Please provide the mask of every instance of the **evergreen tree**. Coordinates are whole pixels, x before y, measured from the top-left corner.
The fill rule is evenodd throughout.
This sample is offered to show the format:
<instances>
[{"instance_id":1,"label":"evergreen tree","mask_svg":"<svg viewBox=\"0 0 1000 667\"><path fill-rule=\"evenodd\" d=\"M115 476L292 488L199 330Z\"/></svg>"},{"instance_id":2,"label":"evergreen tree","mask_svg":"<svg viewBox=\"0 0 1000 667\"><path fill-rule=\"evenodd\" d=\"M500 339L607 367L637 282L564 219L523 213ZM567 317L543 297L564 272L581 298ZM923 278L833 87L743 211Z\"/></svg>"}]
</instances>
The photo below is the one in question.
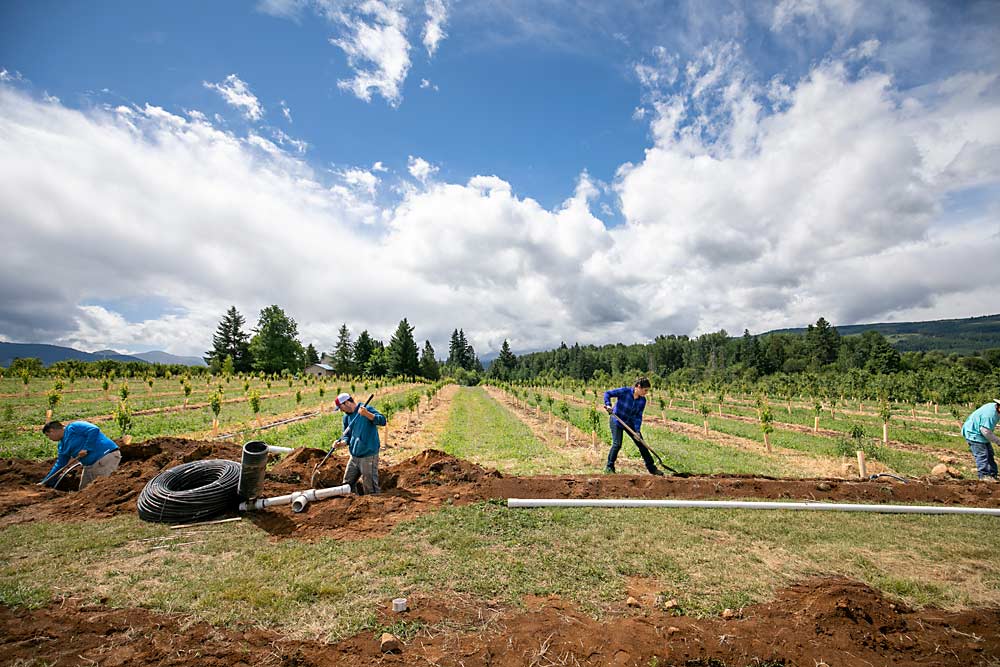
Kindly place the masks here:
<instances>
[{"instance_id":1,"label":"evergreen tree","mask_svg":"<svg viewBox=\"0 0 1000 667\"><path fill-rule=\"evenodd\" d=\"M885 374L898 372L901 367L901 356L891 345L882 334L876 331L866 331L861 336L863 346L867 348L867 358L864 365L865 369L874 374Z\"/></svg>"},{"instance_id":2,"label":"evergreen tree","mask_svg":"<svg viewBox=\"0 0 1000 667\"><path fill-rule=\"evenodd\" d=\"M357 369L361 371L365 371L370 357L376 347L376 342L369 334L367 330L363 330L359 335L353 346L353 360Z\"/></svg>"},{"instance_id":3,"label":"evergreen tree","mask_svg":"<svg viewBox=\"0 0 1000 667\"><path fill-rule=\"evenodd\" d=\"M399 324L387 348L387 355L390 374L411 377L415 377L420 374L420 366L417 346L413 337L413 327L409 325L405 317Z\"/></svg>"},{"instance_id":4,"label":"evergreen tree","mask_svg":"<svg viewBox=\"0 0 1000 667\"><path fill-rule=\"evenodd\" d=\"M269 373L280 373L286 370L297 374L304 368L305 352L297 337L297 325L293 319L287 316L281 308L273 304L261 311L255 334L250 342L249 347L253 362L253 370Z\"/></svg>"},{"instance_id":5,"label":"evergreen tree","mask_svg":"<svg viewBox=\"0 0 1000 667\"><path fill-rule=\"evenodd\" d=\"M311 342L306 348L305 355L306 355L306 359L305 363L308 365L319 364L319 356L317 351Z\"/></svg>"},{"instance_id":6,"label":"evergreen tree","mask_svg":"<svg viewBox=\"0 0 1000 667\"><path fill-rule=\"evenodd\" d=\"M377 342L370 355L366 365L365 371L367 375L375 377L385 376L388 372L389 364L386 350L381 342Z\"/></svg>"},{"instance_id":7,"label":"evergreen tree","mask_svg":"<svg viewBox=\"0 0 1000 667\"><path fill-rule=\"evenodd\" d=\"M420 372L423 377L429 380L434 381L440 379L440 370L439 365L435 357L435 352L429 340L425 340L425 344L421 353L420 362Z\"/></svg>"},{"instance_id":8,"label":"evergreen tree","mask_svg":"<svg viewBox=\"0 0 1000 667\"><path fill-rule=\"evenodd\" d=\"M839 332L820 316L815 325L809 325L805 337L806 346L812 363L817 366L822 366L834 362L837 358L841 342Z\"/></svg>"},{"instance_id":9,"label":"evergreen tree","mask_svg":"<svg viewBox=\"0 0 1000 667\"><path fill-rule=\"evenodd\" d=\"M461 361L465 351L464 333L459 339L459 330L455 328L451 336L449 346L449 352L446 364L451 367L461 367Z\"/></svg>"},{"instance_id":10,"label":"evergreen tree","mask_svg":"<svg viewBox=\"0 0 1000 667\"><path fill-rule=\"evenodd\" d=\"M338 338L333 355L333 361L332 365L335 372L341 375L348 375L353 374L355 368L352 356L352 346L348 329L345 322L340 328L338 334Z\"/></svg>"},{"instance_id":11,"label":"evergreen tree","mask_svg":"<svg viewBox=\"0 0 1000 667\"><path fill-rule=\"evenodd\" d=\"M517 359L515 355L511 352L508 341L504 339L499 355L493 362L490 368L490 375L501 380L510 380L516 367Z\"/></svg>"},{"instance_id":12,"label":"evergreen tree","mask_svg":"<svg viewBox=\"0 0 1000 667\"><path fill-rule=\"evenodd\" d=\"M252 364L249 345L250 335L242 330L246 321L233 305L223 317L213 337L213 349L205 354L204 360L208 365L221 367L227 355L232 357L234 370L238 372L247 372L251 370Z\"/></svg>"}]
</instances>

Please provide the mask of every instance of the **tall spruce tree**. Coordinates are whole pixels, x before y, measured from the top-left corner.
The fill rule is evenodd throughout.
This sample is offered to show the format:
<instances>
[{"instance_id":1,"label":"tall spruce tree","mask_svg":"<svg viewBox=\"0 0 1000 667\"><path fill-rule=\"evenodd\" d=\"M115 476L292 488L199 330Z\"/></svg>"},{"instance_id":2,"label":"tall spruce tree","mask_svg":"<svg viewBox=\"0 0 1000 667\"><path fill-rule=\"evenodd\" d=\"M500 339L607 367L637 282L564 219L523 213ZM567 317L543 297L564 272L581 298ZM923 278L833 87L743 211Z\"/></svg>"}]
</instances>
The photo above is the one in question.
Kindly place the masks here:
<instances>
[{"instance_id":1,"label":"tall spruce tree","mask_svg":"<svg viewBox=\"0 0 1000 667\"><path fill-rule=\"evenodd\" d=\"M353 358L356 368L361 372L366 372L369 359L376 348L376 342L369 334L367 330L363 330L358 336L353 346Z\"/></svg>"},{"instance_id":2,"label":"tall spruce tree","mask_svg":"<svg viewBox=\"0 0 1000 667\"><path fill-rule=\"evenodd\" d=\"M349 330L345 322L340 328L338 332L338 339L333 354L333 368L335 372L341 375L348 375L353 374L355 367L352 352L352 347Z\"/></svg>"},{"instance_id":3,"label":"tall spruce tree","mask_svg":"<svg viewBox=\"0 0 1000 667\"><path fill-rule=\"evenodd\" d=\"M211 366L214 364L220 367L228 355L232 358L233 367L235 372L249 372L252 367L252 361L249 349L250 334L243 331L245 320L233 305L223 317L213 337L213 349L205 354L204 360Z\"/></svg>"},{"instance_id":4,"label":"tall spruce tree","mask_svg":"<svg viewBox=\"0 0 1000 667\"><path fill-rule=\"evenodd\" d=\"M517 361L516 357L510 349L508 341L504 339L499 355L494 361L490 368L490 375L501 380L508 380L512 378Z\"/></svg>"},{"instance_id":5,"label":"tall spruce tree","mask_svg":"<svg viewBox=\"0 0 1000 667\"><path fill-rule=\"evenodd\" d=\"M805 335L805 342L813 364L818 367L835 362L837 358L841 342L839 331L821 316L814 325L809 325Z\"/></svg>"},{"instance_id":6,"label":"tall spruce tree","mask_svg":"<svg viewBox=\"0 0 1000 667\"><path fill-rule=\"evenodd\" d=\"M440 368L435 356L435 352L429 340L425 340L425 344L422 350L420 360L420 371L422 376L427 379L433 381L440 379Z\"/></svg>"},{"instance_id":7,"label":"tall spruce tree","mask_svg":"<svg viewBox=\"0 0 1000 667\"><path fill-rule=\"evenodd\" d=\"M461 359L464 354L464 343L462 343L459 337L459 329L454 329L450 339L448 357L446 361L446 364L451 367L461 367Z\"/></svg>"},{"instance_id":8,"label":"tall spruce tree","mask_svg":"<svg viewBox=\"0 0 1000 667\"><path fill-rule=\"evenodd\" d=\"M318 353L316 349L312 343L307 345L305 352L305 363L308 365L319 364L319 357Z\"/></svg>"},{"instance_id":9,"label":"tall spruce tree","mask_svg":"<svg viewBox=\"0 0 1000 667\"><path fill-rule=\"evenodd\" d=\"M413 337L413 328L405 317L399 324L388 345L387 351L389 370L390 374L411 377L415 377L420 374L420 367L417 346Z\"/></svg>"},{"instance_id":10,"label":"tall spruce tree","mask_svg":"<svg viewBox=\"0 0 1000 667\"><path fill-rule=\"evenodd\" d=\"M273 305L262 309L259 320L249 347L253 360L253 369L267 373L280 373L286 370L296 374L304 369L305 350L297 339L297 325L293 319L287 316L279 306Z\"/></svg>"}]
</instances>

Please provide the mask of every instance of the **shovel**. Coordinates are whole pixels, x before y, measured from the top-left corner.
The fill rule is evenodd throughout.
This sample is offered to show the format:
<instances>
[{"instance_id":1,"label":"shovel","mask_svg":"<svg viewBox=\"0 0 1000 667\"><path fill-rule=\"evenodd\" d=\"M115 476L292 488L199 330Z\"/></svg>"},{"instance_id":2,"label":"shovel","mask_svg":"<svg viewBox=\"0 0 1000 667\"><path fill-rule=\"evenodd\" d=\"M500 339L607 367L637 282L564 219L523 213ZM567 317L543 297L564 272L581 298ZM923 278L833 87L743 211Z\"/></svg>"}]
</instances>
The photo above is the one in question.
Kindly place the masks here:
<instances>
[{"instance_id":1,"label":"shovel","mask_svg":"<svg viewBox=\"0 0 1000 667\"><path fill-rule=\"evenodd\" d=\"M685 478L690 477L690 473L681 473L664 463L662 459L657 452L650 447L639 434L632 429L614 413L610 413L618 422L623 428L634 440L638 446L644 448L653 455L662 468L670 472L675 476Z\"/></svg>"}]
</instances>

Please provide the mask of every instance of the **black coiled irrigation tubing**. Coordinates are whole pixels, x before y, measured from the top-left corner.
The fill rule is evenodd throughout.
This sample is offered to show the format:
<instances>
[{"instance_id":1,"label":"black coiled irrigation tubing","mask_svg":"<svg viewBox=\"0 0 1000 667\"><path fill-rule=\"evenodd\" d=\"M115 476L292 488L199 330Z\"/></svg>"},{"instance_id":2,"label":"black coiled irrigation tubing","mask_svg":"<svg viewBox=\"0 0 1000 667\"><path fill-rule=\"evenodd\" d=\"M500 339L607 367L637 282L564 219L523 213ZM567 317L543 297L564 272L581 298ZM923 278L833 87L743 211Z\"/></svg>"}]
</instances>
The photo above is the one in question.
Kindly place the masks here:
<instances>
[{"instance_id":1,"label":"black coiled irrigation tubing","mask_svg":"<svg viewBox=\"0 0 1000 667\"><path fill-rule=\"evenodd\" d=\"M241 465L235 461L215 459L189 462L161 472L148 482L140 494L137 502L138 512L141 519L152 522L175 523L191 522L210 518L228 511L235 511L238 505L237 487L240 477Z\"/></svg>"}]
</instances>

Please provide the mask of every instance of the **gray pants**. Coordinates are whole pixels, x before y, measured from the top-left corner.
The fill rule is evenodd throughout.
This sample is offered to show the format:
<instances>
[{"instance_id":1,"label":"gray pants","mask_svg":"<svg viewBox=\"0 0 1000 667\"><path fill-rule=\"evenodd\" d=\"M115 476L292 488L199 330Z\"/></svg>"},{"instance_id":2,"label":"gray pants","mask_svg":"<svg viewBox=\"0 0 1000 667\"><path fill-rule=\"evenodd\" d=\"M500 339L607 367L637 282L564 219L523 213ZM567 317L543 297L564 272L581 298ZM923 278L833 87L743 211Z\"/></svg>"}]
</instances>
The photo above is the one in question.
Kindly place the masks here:
<instances>
[{"instance_id":1,"label":"gray pants","mask_svg":"<svg viewBox=\"0 0 1000 667\"><path fill-rule=\"evenodd\" d=\"M82 490L97 478L109 476L118 468L121 461L121 451L117 449L106 454L93 464L89 466L83 466L83 469L80 481L79 490Z\"/></svg>"},{"instance_id":2,"label":"gray pants","mask_svg":"<svg viewBox=\"0 0 1000 667\"><path fill-rule=\"evenodd\" d=\"M352 491L356 492L356 485L360 477L364 494L368 495L380 493L378 474L378 454L366 457L357 457L351 456L344 474L343 483L351 485Z\"/></svg>"}]
</instances>

